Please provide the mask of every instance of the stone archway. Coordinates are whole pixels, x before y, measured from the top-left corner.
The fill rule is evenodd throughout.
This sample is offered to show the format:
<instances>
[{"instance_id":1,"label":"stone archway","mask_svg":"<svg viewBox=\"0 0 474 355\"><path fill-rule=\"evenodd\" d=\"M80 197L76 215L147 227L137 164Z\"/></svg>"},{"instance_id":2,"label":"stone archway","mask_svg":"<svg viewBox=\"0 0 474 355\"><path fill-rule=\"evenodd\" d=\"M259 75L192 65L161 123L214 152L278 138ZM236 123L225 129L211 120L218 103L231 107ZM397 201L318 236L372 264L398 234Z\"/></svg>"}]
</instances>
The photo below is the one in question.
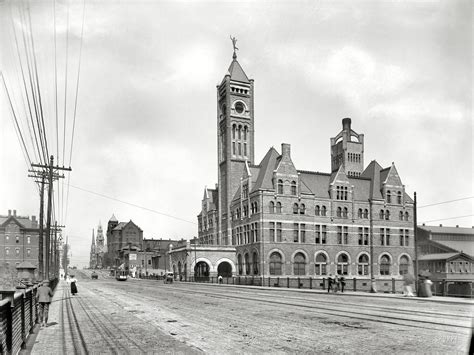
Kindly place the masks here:
<instances>
[{"instance_id":1,"label":"stone archway","mask_svg":"<svg viewBox=\"0 0 474 355\"><path fill-rule=\"evenodd\" d=\"M194 270L195 281L207 281L209 280L210 270L209 264L204 261L200 261L195 265Z\"/></svg>"},{"instance_id":2,"label":"stone archway","mask_svg":"<svg viewBox=\"0 0 474 355\"><path fill-rule=\"evenodd\" d=\"M232 266L229 262L225 261L219 263L217 270L218 275L222 276L223 277L232 277Z\"/></svg>"}]
</instances>

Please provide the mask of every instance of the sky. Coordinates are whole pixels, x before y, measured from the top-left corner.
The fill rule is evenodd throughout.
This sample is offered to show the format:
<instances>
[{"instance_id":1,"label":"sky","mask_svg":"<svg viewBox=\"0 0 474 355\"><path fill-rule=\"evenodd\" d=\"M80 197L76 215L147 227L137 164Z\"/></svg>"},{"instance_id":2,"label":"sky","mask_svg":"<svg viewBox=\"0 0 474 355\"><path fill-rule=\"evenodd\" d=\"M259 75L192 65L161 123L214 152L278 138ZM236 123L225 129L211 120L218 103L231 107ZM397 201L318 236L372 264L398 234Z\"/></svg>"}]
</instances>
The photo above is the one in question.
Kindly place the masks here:
<instances>
[{"instance_id":1,"label":"sky","mask_svg":"<svg viewBox=\"0 0 474 355\"><path fill-rule=\"evenodd\" d=\"M394 162L408 193L417 192L419 224L474 227L473 207L472 32L472 5L470 1L133 1L31 1L28 11L25 2L2 0L0 4L0 67L32 161L39 162L27 126L28 110L21 70L27 71L26 51L22 43L22 34L32 34L48 147L60 165L71 166L72 172L55 185L55 216L72 246L72 265L88 265L92 233L99 223L105 228L113 213L120 222L132 220L142 229L145 238L190 239L197 235L197 219L205 186L213 188L217 180L216 85L222 80L232 60L231 34L237 38L238 60L247 75L255 80L255 155L257 164L272 145L280 152L282 143L290 143L295 166L300 170L330 172L330 139L341 131L343 117L351 117L353 131L365 134L365 164L375 159L384 168ZM39 215L39 189L29 174L5 87L0 81L0 215L16 208L18 215ZM19 51L15 44L15 32L19 40Z\"/></svg>"}]
</instances>

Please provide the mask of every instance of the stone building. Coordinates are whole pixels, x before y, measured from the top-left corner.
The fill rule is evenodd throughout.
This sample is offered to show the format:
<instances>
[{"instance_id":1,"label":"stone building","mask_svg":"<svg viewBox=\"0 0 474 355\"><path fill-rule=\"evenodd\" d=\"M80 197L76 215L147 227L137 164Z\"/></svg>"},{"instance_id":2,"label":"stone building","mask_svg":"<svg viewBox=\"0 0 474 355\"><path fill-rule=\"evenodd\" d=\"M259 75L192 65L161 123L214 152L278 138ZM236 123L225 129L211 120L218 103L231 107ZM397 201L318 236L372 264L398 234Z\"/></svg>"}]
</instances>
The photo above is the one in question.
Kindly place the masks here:
<instances>
[{"instance_id":1,"label":"stone building","mask_svg":"<svg viewBox=\"0 0 474 355\"><path fill-rule=\"evenodd\" d=\"M38 271L39 241L39 226L35 216L30 217L17 215L16 210L8 210L8 215L4 216L0 214L0 262L3 274L8 270L15 274L15 268L23 262L29 262L37 268L36 272Z\"/></svg>"},{"instance_id":2,"label":"stone building","mask_svg":"<svg viewBox=\"0 0 474 355\"><path fill-rule=\"evenodd\" d=\"M106 247L104 243L104 238L103 231L100 221L97 230L97 237L95 238L93 229L92 234L92 239L90 255L90 263L89 267L92 269L98 268L101 269L104 265L104 255L106 251Z\"/></svg>"},{"instance_id":3,"label":"stone building","mask_svg":"<svg viewBox=\"0 0 474 355\"><path fill-rule=\"evenodd\" d=\"M202 209L198 216L199 245L235 247L234 263L237 275L267 275L298 277L306 276L319 277L337 273L353 278L369 278L372 265L374 278L383 279L401 278L404 273L413 272L414 244L413 201L407 193L394 163L384 168L375 160L364 166L364 135L353 131L350 118L342 119L342 129L330 142L331 171L326 173L297 169L293 163L290 144L281 143L281 153L271 147L259 163L254 160L254 81L245 74L234 53L232 62L217 91L218 182L215 189L204 189ZM215 265L209 265L209 269L216 270Z\"/></svg>"}]
</instances>

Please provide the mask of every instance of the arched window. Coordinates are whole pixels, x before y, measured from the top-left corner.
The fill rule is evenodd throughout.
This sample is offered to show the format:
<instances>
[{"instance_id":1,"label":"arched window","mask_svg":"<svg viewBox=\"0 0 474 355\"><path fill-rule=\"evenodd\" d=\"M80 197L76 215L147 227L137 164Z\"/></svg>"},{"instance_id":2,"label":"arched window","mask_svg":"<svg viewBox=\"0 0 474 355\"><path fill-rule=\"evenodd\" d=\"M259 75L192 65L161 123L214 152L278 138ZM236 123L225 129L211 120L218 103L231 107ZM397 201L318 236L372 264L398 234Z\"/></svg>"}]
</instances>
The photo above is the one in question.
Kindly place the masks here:
<instances>
[{"instance_id":1,"label":"arched window","mask_svg":"<svg viewBox=\"0 0 474 355\"><path fill-rule=\"evenodd\" d=\"M315 274L318 275L326 275L327 273L327 260L326 255L322 254L324 253L320 253L316 255L315 270Z\"/></svg>"},{"instance_id":2,"label":"arched window","mask_svg":"<svg viewBox=\"0 0 474 355\"><path fill-rule=\"evenodd\" d=\"M238 127L238 139L241 139L242 133L242 127L240 124Z\"/></svg>"},{"instance_id":3,"label":"arched window","mask_svg":"<svg viewBox=\"0 0 474 355\"><path fill-rule=\"evenodd\" d=\"M409 221L409 213L407 212L405 212L405 221Z\"/></svg>"},{"instance_id":4,"label":"arched window","mask_svg":"<svg viewBox=\"0 0 474 355\"><path fill-rule=\"evenodd\" d=\"M245 261L245 269L246 275L250 275L250 264L249 255L247 252L244 257Z\"/></svg>"},{"instance_id":5,"label":"arched window","mask_svg":"<svg viewBox=\"0 0 474 355\"><path fill-rule=\"evenodd\" d=\"M341 207L338 207L337 210L336 215L337 217L341 217L342 215L342 211Z\"/></svg>"},{"instance_id":6,"label":"arched window","mask_svg":"<svg viewBox=\"0 0 474 355\"><path fill-rule=\"evenodd\" d=\"M390 212L391 211L387 210L385 212L385 220L389 220L390 218Z\"/></svg>"},{"instance_id":7,"label":"arched window","mask_svg":"<svg viewBox=\"0 0 474 355\"><path fill-rule=\"evenodd\" d=\"M269 265L270 271L270 275L282 275L282 259L280 254L276 252L273 252L270 257L270 261Z\"/></svg>"},{"instance_id":8,"label":"arched window","mask_svg":"<svg viewBox=\"0 0 474 355\"><path fill-rule=\"evenodd\" d=\"M348 211L347 207L344 207L343 212L343 218L348 218Z\"/></svg>"},{"instance_id":9,"label":"arched window","mask_svg":"<svg viewBox=\"0 0 474 355\"><path fill-rule=\"evenodd\" d=\"M326 216L327 215L327 211L326 206L322 206L321 210L321 214L322 216Z\"/></svg>"},{"instance_id":10,"label":"arched window","mask_svg":"<svg viewBox=\"0 0 474 355\"><path fill-rule=\"evenodd\" d=\"M253 255L252 259L253 263L253 273L254 275L258 275L259 271L258 264L258 256L257 252L254 252Z\"/></svg>"},{"instance_id":11,"label":"arched window","mask_svg":"<svg viewBox=\"0 0 474 355\"><path fill-rule=\"evenodd\" d=\"M361 218L359 219L363 218L363 212L361 208L359 208L358 211L358 218Z\"/></svg>"},{"instance_id":12,"label":"arched window","mask_svg":"<svg viewBox=\"0 0 474 355\"><path fill-rule=\"evenodd\" d=\"M242 256L239 253L238 258L238 269L239 275L242 275L243 273Z\"/></svg>"},{"instance_id":13,"label":"arched window","mask_svg":"<svg viewBox=\"0 0 474 355\"><path fill-rule=\"evenodd\" d=\"M235 123L232 127L232 138L235 139L236 137L236 127Z\"/></svg>"},{"instance_id":14,"label":"arched window","mask_svg":"<svg viewBox=\"0 0 474 355\"><path fill-rule=\"evenodd\" d=\"M379 219L383 220L384 218L384 210L380 210L379 217Z\"/></svg>"},{"instance_id":15,"label":"arched window","mask_svg":"<svg viewBox=\"0 0 474 355\"><path fill-rule=\"evenodd\" d=\"M368 219L366 218L368 218L368 210L366 209L364 209L364 218Z\"/></svg>"},{"instance_id":16,"label":"arched window","mask_svg":"<svg viewBox=\"0 0 474 355\"><path fill-rule=\"evenodd\" d=\"M387 203L391 203L391 191L389 190L387 190Z\"/></svg>"},{"instance_id":17,"label":"arched window","mask_svg":"<svg viewBox=\"0 0 474 355\"><path fill-rule=\"evenodd\" d=\"M320 216L321 210L320 212L320 207L321 206L317 205L315 207L315 214L316 216Z\"/></svg>"},{"instance_id":18,"label":"arched window","mask_svg":"<svg viewBox=\"0 0 474 355\"><path fill-rule=\"evenodd\" d=\"M275 205L273 201L272 200L269 204L269 213L274 213L275 211Z\"/></svg>"},{"instance_id":19,"label":"arched window","mask_svg":"<svg viewBox=\"0 0 474 355\"><path fill-rule=\"evenodd\" d=\"M358 275L368 275L369 265L369 258L367 254L363 254L359 257L358 262Z\"/></svg>"},{"instance_id":20,"label":"arched window","mask_svg":"<svg viewBox=\"0 0 474 355\"><path fill-rule=\"evenodd\" d=\"M380 275L390 275L390 266L391 266L389 257L387 255L383 255L380 260Z\"/></svg>"},{"instance_id":21,"label":"arched window","mask_svg":"<svg viewBox=\"0 0 474 355\"><path fill-rule=\"evenodd\" d=\"M337 274L342 275L347 275L348 273L348 257L347 255L343 253L344 254L340 254L337 259Z\"/></svg>"},{"instance_id":22,"label":"arched window","mask_svg":"<svg viewBox=\"0 0 474 355\"><path fill-rule=\"evenodd\" d=\"M408 274L409 261L407 257L408 256L403 256L400 258L399 269L399 274L402 275Z\"/></svg>"},{"instance_id":23,"label":"arched window","mask_svg":"<svg viewBox=\"0 0 474 355\"><path fill-rule=\"evenodd\" d=\"M246 140L247 140L247 134L248 130L247 126L244 126L243 135L243 139Z\"/></svg>"},{"instance_id":24,"label":"arched window","mask_svg":"<svg viewBox=\"0 0 474 355\"><path fill-rule=\"evenodd\" d=\"M276 207L276 212L278 213L282 213L282 206L280 202L277 202Z\"/></svg>"},{"instance_id":25,"label":"arched window","mask_svg":"<svg viewBox=\"0 0 474 355\"><path fill-rule=\"evenodd\" d=\"M397 203L401 205L402 203L402 194L399 190L399 192L397 192Z\"/></svg>"},{"instance_id":26,"label":"arched window","mask_svg":"<svg viewBox=\"0 0 474 355\"><path fill-rule=\"evenodd\" d=\"M300 207L300 214L305 214L306 211L305 204L301 204Z\"/></svg>"},{"instance_id":27,"label":"arched window","mask_svg":"<svg viewBox=\"0 0 474 355\"><path fill-rule=\"evenodd\" d=\"M400 211L399 214L399 219L401 222L404 218L404 216L403 211Z\"/></svg>"},{"instance_id":28,"label":"arched window","mask_svg":"<svg viewBox=\"0 0 474 355\"><path fill-rule=\"evenodd\" d=\"M296 203L294 203L293 208L293 214L298 214L298 209L299 211L298 204Z\"/></svg>"},{"instance_id":29,"label":"arched window","mask_svg":"<svg viewBox=\"0 0 474 355\"><path fill-rule=\"evenodd\" d=\"M283 182L282 180L278 180L278 194L283 194Z\"/></svg>"},{"instance_id":30,"label":"arched window","mask_svg":"<svg viewBox=\"0 0 474 355\"><path fill-rule=\"evenodd\" d=\"M306 274L305 269L306 262L305 261L305 256L301 253L297 253L294 258L294 275L304 275Z\"/></svg>"},{"instance_id":31,"label":"arched window","mask_svg":"<svg viewBox=\"0 0 474 355\"><path fill-rule=\"evenodd\" d=\"M291 183L291 194L293 195L297 195L297 188L296 183L297 182L293 181Z\"/></svg>"}]
</instances>

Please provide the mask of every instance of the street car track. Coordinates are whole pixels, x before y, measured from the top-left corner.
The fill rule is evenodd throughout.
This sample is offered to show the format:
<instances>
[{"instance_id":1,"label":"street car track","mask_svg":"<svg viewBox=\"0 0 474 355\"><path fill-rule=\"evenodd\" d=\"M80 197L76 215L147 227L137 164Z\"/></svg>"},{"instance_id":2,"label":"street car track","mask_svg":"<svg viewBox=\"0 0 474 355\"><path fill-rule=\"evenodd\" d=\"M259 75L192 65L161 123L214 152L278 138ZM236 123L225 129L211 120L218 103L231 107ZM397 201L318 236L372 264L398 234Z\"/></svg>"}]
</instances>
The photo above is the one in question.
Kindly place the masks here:
<instances>
[{"instance_id":1,"label":"street car track","mask_svg":"<svg viewBox=\"0 0 474 355\"><path fill-rule=\"evenodd\" d=\"M67 317L69 328L70 333L73 345L74 354L89 354L88 348L81 330L79 326L75 312L72 304L70 292L68 288L63 288L62 310L61 318L62 322L61 327L63 330L63 339L67 338L65 335L64 312L64 308L66 308ZM66 340L63 343L63 348L66 349ZM67 353L67 351L64 352Z\"/></svg>"},{"instance_id":2,"label":"street car track","mask_svg":"<svg viewBox=\"0 0 474 355\"><path fill-rule=\"evenodd\" d=\"M289 306L309 309L325 315L342 317L379 323L394 324L409 327L423 328L432 330L436 330L450 333L453 332L464 334L467 330L471 331L471 326L451 323L456 317L447 314L434 312L395 309L392 307L386 307L366 305L362 309L360 304L348 303L340 303L318 299L296 298L284 301L264 299L255 297L255 293L249 294L250 291L232 288L232 292L222 292L225 290L230 291L230 288L211 288L192 284L192 290L174 286L170 287L169 290L177 291L181 291L185 293L194 292L211 298L224 299L232 299L279 305L280 306ZM140 283L141 287L151 288L156 287L156 283L147 283ZM259 296L276 297L277 293L272 292L270 293L260 293ZM149 300L157 300L142 294L142 298ZM420 318L428 316L438 321ZM356 312L348 306L359 307ZM235 293L241 293L239 296Z\"/></svg>"}]
</instances>

